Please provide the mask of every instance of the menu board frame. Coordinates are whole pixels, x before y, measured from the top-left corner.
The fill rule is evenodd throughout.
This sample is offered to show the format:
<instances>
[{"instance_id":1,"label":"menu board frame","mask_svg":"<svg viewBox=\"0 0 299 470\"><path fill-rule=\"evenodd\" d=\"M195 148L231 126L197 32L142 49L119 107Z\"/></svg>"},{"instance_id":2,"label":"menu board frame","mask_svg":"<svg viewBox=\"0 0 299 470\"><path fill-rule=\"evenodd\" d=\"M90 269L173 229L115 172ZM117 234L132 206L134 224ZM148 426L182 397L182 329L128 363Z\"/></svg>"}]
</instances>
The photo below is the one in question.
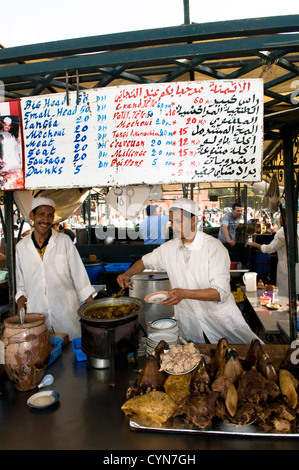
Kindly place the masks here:
<instances>
[{"instance_id":1,"label":"menu board frame","mask_svg":"<svg viewBox=\"0 0 299 470\"><path fill-rule=\"evenodd\" d=\"M263 79L241 79L237 80L215 80L127 85L83 90L78 94L70 91L68 99L64 93L21 98L25 168L25 189L50 188L125 186L129 184L167 184L213 182L234 182L253 183L262 180L263 132Z\"/></svg>"}]
</instances>

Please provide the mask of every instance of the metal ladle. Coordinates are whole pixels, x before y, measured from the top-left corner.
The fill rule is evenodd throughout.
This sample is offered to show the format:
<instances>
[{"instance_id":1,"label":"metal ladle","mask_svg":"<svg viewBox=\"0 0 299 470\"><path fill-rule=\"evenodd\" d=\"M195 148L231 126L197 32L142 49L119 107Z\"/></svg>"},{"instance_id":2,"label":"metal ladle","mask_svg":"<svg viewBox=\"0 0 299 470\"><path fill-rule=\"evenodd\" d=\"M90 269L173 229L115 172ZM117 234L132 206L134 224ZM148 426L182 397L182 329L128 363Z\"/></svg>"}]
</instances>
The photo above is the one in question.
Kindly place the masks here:
<instances>
[{"instance_id":1,"label":"metal ladle","mask_svg":"<svg viewBox=\"0 0 299 470\"><path fill-rule=\"evenodd\" d=\"M22 325L25 321L25 312L26 314L25 309L23 306L20 310L20 322Z\"/></svg>"}]
</instances>

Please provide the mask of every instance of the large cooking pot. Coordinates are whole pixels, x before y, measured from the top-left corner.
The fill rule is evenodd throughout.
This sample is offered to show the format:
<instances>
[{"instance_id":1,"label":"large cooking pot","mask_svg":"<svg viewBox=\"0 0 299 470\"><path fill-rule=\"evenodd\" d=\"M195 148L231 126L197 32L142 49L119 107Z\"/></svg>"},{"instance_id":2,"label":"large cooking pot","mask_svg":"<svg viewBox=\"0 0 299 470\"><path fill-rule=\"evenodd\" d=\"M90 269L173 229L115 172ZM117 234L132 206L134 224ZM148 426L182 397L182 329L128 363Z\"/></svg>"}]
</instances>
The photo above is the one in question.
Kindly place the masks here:
<instances>
[{"instance_id":1,"label":"large cooking pot","mask_svg":"<svg viewBox=\"0 0 299 470\"><path fill-rule=\"evenodd\" d=\"M129 296L142 299L147 295L153 292L160 291L168 291L172 288L166 272L155 272L149 271L134 275L131 278L131 289L129 289ZM147 324L152 321L161 318L169 318L173 316L174 312L173 306L165 306L165 305L149 303L143 308L139 315L139 321L144 330L147 331Z\"/></svg>"},{"instance_id":2,"label":"large cooking pot","mask_svg":"<svg viewBox=\"0 0 299 470\"><path fill-rule=\"evenodd\" d=\"M139 342L139 315L143 308L144 304L142 300L123 296L118 298L110 297L98 299L84 304L79 308L78 313L80 317L82 338L81 336L81 346L84 353L93 358L111 359L111 354L115 355L132 352L137 350ZM133 303L138 306L138 311L121 317L109 319L101 319L91 318L87 315L97 307L116 306L120 306Z\"/></svg>"}]
</instances>

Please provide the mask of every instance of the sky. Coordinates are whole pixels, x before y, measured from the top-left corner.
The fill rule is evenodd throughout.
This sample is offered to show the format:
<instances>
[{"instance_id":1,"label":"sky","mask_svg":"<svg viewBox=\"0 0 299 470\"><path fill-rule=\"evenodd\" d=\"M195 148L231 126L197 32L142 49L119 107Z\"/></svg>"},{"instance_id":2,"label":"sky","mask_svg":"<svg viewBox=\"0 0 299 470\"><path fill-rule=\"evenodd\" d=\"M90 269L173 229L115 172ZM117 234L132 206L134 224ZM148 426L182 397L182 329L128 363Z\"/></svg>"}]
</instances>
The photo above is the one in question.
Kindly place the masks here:
<instances>
[{"instance_id":1,"label":"sky","mask_svg":"<svg viewBox=\"0 0 299 470\"><path fill-rule=\"evenodd\" d=\"M1 12L1 19L0 42L4 47L11 47L74 38L164 27L177 26L184 23L184 0L178 0L73 0L53 0L46 2L39 0L13 0L13 13L11 8L3 8ZM190 16L190 21L196 23L202 23L259 17L299 14L298 0L290 0L286 2L269 0L250 0L246 1L234 0L225 1L221 0L206 1L200 0L189 0Z\"/></svg>"}]
</instances>

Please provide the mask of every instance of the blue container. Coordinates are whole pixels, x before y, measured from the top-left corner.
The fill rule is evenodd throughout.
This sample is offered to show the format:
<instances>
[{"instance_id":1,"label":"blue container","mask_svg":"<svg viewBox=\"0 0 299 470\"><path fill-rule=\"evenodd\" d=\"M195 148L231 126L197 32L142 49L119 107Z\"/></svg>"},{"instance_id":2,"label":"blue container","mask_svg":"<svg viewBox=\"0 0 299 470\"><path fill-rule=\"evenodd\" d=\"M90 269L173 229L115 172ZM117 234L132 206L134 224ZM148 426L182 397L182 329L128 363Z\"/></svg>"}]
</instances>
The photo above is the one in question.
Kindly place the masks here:
<instances>
[{"instance_id":1,"label":"blue container","mask_svg":"<svg viewBox=\"0 0 299 470\"><path fill-rule=\"evenodd\" d=\"M266 253L258 252L258 251L253 254L253 266L252 271L256 272L258 275L258 279L262 279L266 277L270 272L270 254Z\"/></svg>"},{"instance_id":2,"label":"blue container","mask_svg":"<svg viewBox=\"0 0 299 470\"><path fill-rule=\"evenodd\" d=\"M63 339L61 338L56 337L52 337L50 338L51 344L51 348L53 348L50 354L50 357L48 362L48 366L54 362L57 358L61 356L62 352L62 347Z\"/></svg>"},{"instance_id":3,"label":"blue container","mask_svg":"<svg viewBox=\"0 0 299 470\"><path fill-rule=\"evenodd\" d=\"M102 262L100 261L87 261L83 263L85 264L84 265L90 280L91 284L95 283L95 284L99 282L100 277L100 273L104 270L104 266Z\"/></svg>"},{"instance_id":4,"label":"blue container","mask_svg":"<svg viewBox=\"0 0 299 470\"><path fill-rule=\"evenodd\" d=\"M105 266L105 271L110 272L124 272L129 269L132 265L132 263L111 263Z\"/></svg>"},{"instance_id":5,"label":"blue container","mask_svg":"<svg viewBox=\"0 0 299 470\"><path fill-rule=\"evenodd\" d=\"M77 361L79 362L86 361L87 359L87 355L82 351L81 346L81 336L80 338L76 338L72 340L72 348L75 354L76 358Z\"/></svg>"}]
</instances>

